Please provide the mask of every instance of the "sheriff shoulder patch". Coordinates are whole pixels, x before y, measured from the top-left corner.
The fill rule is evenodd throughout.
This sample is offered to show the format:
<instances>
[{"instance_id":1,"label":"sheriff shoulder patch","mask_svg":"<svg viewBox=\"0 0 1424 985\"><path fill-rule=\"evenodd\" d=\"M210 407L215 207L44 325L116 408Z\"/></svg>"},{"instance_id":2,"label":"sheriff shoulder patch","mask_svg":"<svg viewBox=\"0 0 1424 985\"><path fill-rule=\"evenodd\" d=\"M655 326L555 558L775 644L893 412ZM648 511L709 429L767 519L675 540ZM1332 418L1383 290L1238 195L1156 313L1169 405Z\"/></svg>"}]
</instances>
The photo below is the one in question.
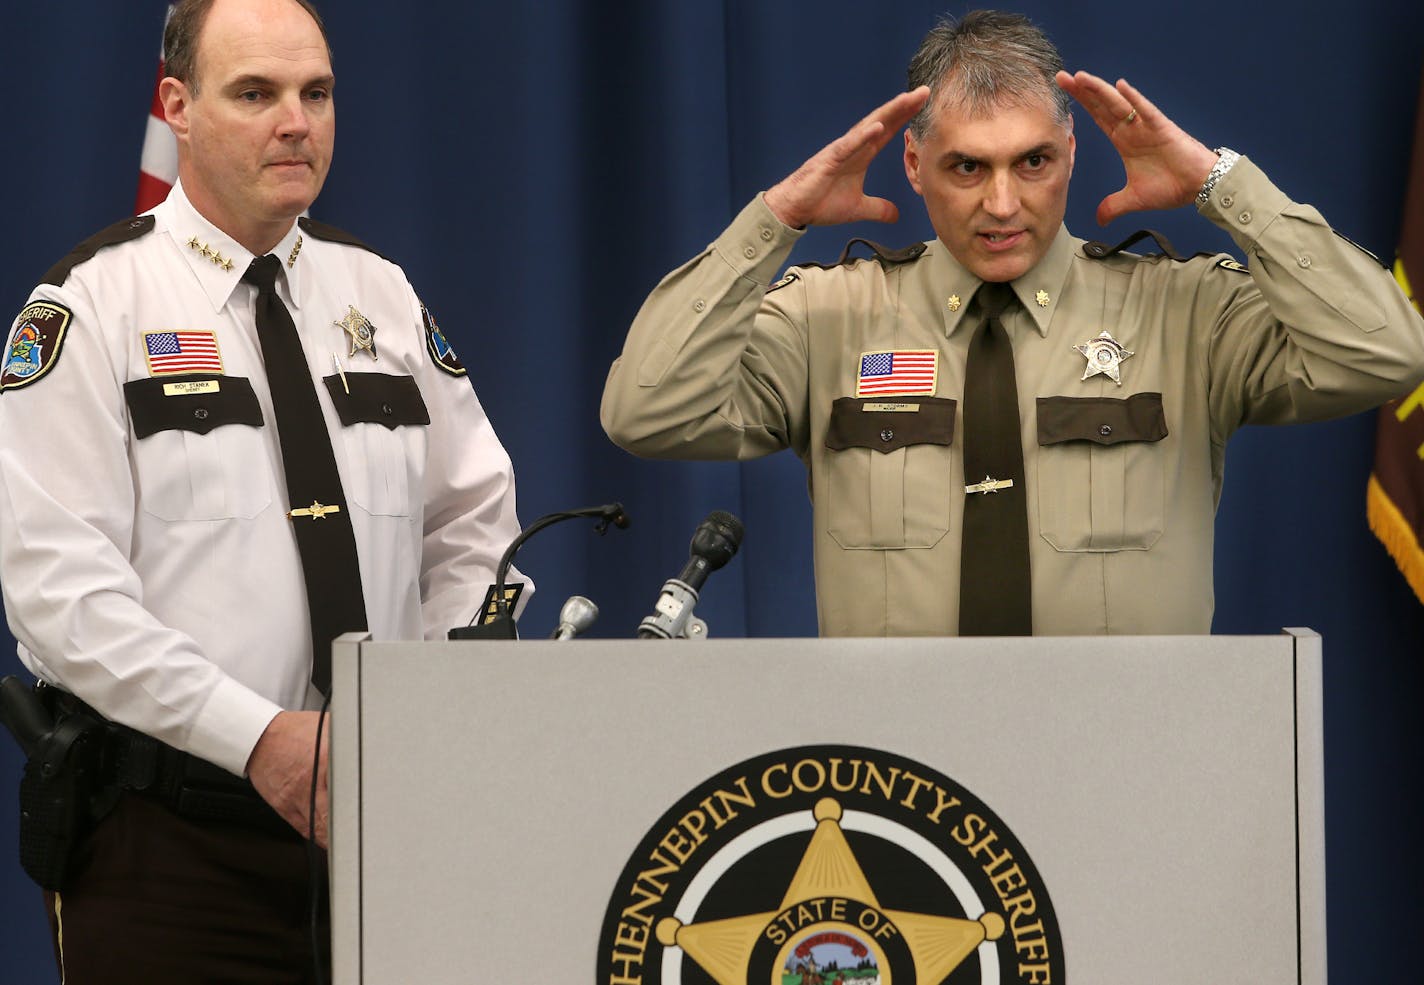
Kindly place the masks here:
<instances>
[{"instance_id":1,"label":"sheriff shoulder patch","mask_svg":"<svg viewBox=\"0 0 1424 985\"><path fill-rule=\"evenodd\" d=\"M57 362L73 312L63 305L50 301L37 301L28 305L20 312L6 347L3 366L0 370L0 391L14 389L34 383L48 373Z\"/></svg>"},{"instance_id":2,"label":"sheriff shoulder patch","mask_svg":"<svg viewBox=\"0 0 1424 985\"><path fill-rule=\"evenodd\" d=\"M420 306L428 350L437 366L450 375L455 376L466 376L467 371L426 306L422 302Z\"/></svg>"}]
</instances>

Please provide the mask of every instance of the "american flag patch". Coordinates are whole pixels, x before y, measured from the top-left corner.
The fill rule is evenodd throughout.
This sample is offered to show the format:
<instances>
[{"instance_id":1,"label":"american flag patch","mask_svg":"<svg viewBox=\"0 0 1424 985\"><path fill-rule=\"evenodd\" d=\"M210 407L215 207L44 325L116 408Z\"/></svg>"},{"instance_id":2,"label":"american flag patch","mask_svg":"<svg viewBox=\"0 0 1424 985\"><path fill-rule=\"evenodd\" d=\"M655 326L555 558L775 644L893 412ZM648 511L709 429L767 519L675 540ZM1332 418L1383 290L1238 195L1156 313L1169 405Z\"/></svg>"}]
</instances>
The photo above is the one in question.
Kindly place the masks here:
<instances>
[{"instance_id":1,"label":"american flag patch","mask_svg":"<svg viewBox=\"0 0 1424 985\"><path fill-rule=\"evenodd\" d=\"M214 333L198 331L144 332L145 352L151 376L199 372L222 372L222 363Z\"/></svg>"},{"instance_id":2,"label":"american flag patch","mask_svg":"<svg viewBox=\"0 0 1424 985\"><path fill-rule=\"evenodd\" d=\"M855 396L899 395L934 395L936 387L937 355L936 350L895 350L862 353Z\"/></svg>"}]
</instances>

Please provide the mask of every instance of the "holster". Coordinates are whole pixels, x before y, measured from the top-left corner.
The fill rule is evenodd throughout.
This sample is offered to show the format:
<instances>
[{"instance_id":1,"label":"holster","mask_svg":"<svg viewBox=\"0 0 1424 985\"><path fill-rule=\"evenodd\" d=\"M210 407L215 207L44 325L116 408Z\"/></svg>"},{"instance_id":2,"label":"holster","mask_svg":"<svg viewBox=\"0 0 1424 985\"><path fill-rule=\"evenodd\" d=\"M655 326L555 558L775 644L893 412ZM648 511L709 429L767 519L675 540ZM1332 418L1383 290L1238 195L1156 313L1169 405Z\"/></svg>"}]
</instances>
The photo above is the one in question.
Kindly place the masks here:
<instances>
[{"instance_id":1,"label":"holster","mask_svg":"<svg viewBox=\"0 0 1424 985\"><path fill-rule=\"evenodd\" d=\"M29 688L12 676L0 680L0 716L28 756L20 784L20 859L23 870L45 890L62 891L74 865L77 846L127 790L157 801L178 815L199 822L235 823L294 838L300 836L265 803L247 780L119 724L108 721L73 696L41 683Z\"/></svg>"},{"instance_id":2,"label":"holster","mask_svg":"<svg viewBox=\"0 0 1424 985\"><path fill-rule=\"evenodd\" d=\"M58 715L44 685L30 689L11 676L0 684L0 717L29 756L20 783L19 855L22 868L41 888L58 891L64 888L79 842L113 806L118 790L105 775L108 771L105 761L107 723L90 715L74 713Z\"/></svg>"}]
</instances>

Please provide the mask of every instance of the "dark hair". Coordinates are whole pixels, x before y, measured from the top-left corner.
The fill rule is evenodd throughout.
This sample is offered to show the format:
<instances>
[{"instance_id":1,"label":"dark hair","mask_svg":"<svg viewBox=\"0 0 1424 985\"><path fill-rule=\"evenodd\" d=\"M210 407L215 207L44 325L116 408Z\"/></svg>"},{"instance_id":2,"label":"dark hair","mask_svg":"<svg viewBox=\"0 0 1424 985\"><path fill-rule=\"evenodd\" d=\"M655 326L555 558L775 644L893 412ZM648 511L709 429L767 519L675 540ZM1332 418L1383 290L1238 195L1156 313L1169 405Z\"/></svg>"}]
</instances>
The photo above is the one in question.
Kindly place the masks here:
<instances>
[{"instance_id":1,"label":"dark hair","mask_svg":"<svg viewBox=\"0 0 1424 985\"><path fill-rule=\"evenodd\" d=\"M1056 84L1055 73L1064 67L1060 54L1046 35L1027 18L1017 14L988 10L970 12L958 21L945 16L924 38L908 67L909 89L929 84L932 98L909 125L915 139L922 139L930 127L934 115L945 96L945 89L952 87L951 98L978 113L1006 103L1017 104L1041 98L1048 100L1058 121L1066 126L1070 120L1068 95Z\"/></svg>"},{"instance_id":2,"label":"dark hair","mask_svg":"<svg viewBox=\"0 0 1424 985\"><path fill-rule=\"evenodd\" d=\"M165 27L163 49L166 75L179 79L195 91L198 87L197 62L199 36L215 0L180 0L174 7ZM330 42L322 19L310 0L293 0L313 18L321 33L330 58Z\"/></svg>"}]
</instances>

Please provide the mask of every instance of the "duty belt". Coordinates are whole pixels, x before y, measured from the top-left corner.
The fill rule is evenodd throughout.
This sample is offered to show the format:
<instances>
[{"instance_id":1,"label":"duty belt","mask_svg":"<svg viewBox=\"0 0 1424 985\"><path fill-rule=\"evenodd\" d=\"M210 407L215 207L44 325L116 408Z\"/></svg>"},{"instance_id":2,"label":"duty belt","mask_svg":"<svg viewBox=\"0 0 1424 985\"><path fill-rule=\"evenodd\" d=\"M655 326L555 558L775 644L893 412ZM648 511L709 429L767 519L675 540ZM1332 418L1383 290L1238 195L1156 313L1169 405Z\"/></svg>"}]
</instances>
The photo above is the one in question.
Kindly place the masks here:
<instances>
[{"instance_id":1,"label":"duty belt","mask_svg":"<svg viewBox=\"0 0 1424 985\"><path fill-rule=\"evenodd\" d=\"M247 778L237 776L205 760L180 751L148 735L103 718L76 697L54 688L46 688L57 712L83 714L102 724L106 731L102 744L103 771L118 790L135 792L160 803L181 817L197 821L234 823L300 838L299 834L264 801Z\"/></svg>"}]
</instances>

